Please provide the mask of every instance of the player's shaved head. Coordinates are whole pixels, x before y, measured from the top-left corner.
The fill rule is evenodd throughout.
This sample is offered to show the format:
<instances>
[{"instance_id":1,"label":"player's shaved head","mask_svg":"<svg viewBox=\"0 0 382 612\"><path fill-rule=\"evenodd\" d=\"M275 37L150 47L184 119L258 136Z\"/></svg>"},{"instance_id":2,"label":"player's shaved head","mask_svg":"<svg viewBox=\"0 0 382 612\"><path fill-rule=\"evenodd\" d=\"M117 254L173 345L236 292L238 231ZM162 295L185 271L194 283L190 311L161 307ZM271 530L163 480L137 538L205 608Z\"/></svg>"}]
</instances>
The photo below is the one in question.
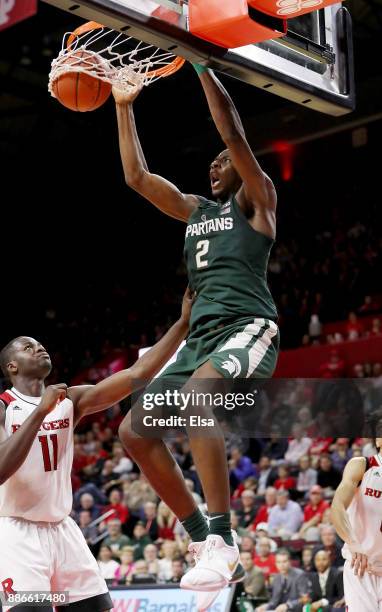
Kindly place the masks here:
<instances>
[{"instance_id":1,"label":"player's shaved head","mask_svg":"<svg viewBox=\"0 0 382 612\"><path fill-rule=\"evenodd\" d=\"M7 367L8 363L12 360L16 350L16 346L18 342L29 337L25 336L20 336L13 339L5 345L2 349L0 353L0 366L2 371L4 375L8 377L9 375Z\"/></svg>"}]
</instances>

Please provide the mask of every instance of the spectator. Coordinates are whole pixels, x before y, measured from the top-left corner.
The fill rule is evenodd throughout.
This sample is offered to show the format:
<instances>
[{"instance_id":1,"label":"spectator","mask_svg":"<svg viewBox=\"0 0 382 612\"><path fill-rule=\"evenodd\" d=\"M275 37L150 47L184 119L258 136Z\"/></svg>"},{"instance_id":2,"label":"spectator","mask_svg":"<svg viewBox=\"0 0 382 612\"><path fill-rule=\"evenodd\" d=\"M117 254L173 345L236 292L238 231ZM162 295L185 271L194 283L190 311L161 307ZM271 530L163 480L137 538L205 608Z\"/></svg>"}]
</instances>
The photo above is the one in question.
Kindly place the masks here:
<instances>
[{"instance_id":1,"label":"spectator","mask_svg":"<svg viewBox=\"0 0 382 612\"><path fill-rule=\"evenodd\" d=\"M338 544L334 527L331 525L323 525L320 530L320 536L321 544L315 548L313 554L315 555L318 550L326 550L330 557L330 562L333 567L343 567L344 563L344 560L342 556L342 547Z\"/></svg>"},{"instance_id":2,"label":"spectator","mask_svg":"<svg viewBox=\"0 0 382 612\"><path fill-rule=\"evenodd\" d=\"M94 432L90 430L86 432L85 437L85 442L83 446L83 450L86 454L90 455L94 454L96 447L96 440Z\"/></svg>"},{"instance_id":3,"label":"spectator","mask_svg":"<svg viewBox=\"0 0 382 612\"><path fill-rule=\"evenodd\" d=\"M319 456L324 453L328 453L331 445L333 442L333 437L325 437L315 436L312 442L312 445L310 449L310 455L314 457Z\"/></svg>"},{"instance_id":4,"label":"spectator","mask_svg":"<svg viewBox=\"0 0 382 612\"><path fill-rule=\"evenodd\" d=\"M133 532L133 536L131 540L131 544L134 548L134 560L136 561L144 558L144 549L147 545L151 543L151 539L147 533L143 521L139 521L135 524Z\"/></svg>"},{"instance_id":5,"label":"spectator","mask_svg":"<svg viewBox=\"0 0 382 612\"><path fill-rule=\"evenodd\" d=\"M101 513L101 510L99 506L95 505L95 501L93 496L89 493L83 493L80 497L79 503L79 507L77 515L82 512L81 511L85 510L89 512L91 516L92 521L99 517Z\"/></svg>"},{"instance_id":6,"label":"spectator","mask_svg":"<svg viewBox=\"0 0 382 612\"><path fill-rule=\"evenodd\" d=\"M319 369L321 378L328 378L326 379L335 378L341 378L345 376L346 372L345 363L343 359L339 355L337 349L332 349L330 353L329 360L321 365Z\"/></svg>"},{"instance_id":7,"label":"spectator","mask_svg":"<svg viewBox=\"0 0 382 612\"><path fill-rule=\"evenodd\" d=\"M124 584L128 581L134 570L135 565L134 562L134 548L131 546L124 546L121 550L120 556L121 562L119 566L115 571L114 576L114 580L113 585L119 585Z\"/></svg>"},{"instance_id":8,"label":"spectator","mask_svg":"<svg viewBox=\"0 0 382 612\"><path fill-rule=\"evenodd\" d=\"M372 314L380 309L380 305L379 305L377 300L375 300L372 296L368 295L366 295L363 303L358 309L358 314L362 316L368 315Z\"/></svg>"},{"instance_id":9,"label":"spectator","mask_svg":"<svg viewBox=\"0 0 382 612\"><path fill-rule=\"evenodd\" d=\"M92 544L96 539L98 535L97 526L88 526L91 524L92 520L89 510L82 510L79 514L79 527L88 545L92 545Z\"/></svg>"},{"instance_id":10,"label":"spectator","mask_svg":"<svg viewBox=\"0 0 382 612\"><path fill-rule=\"evenodd\" d=\"M268 594L266 588L264 574L259 568L255 566L251 554L248 552L242 552L240 556L241 563L245 571L245 577L243 583L243 587L246 594L252 597L266 598Z\"/></svg>"},{"instance_id":11,"label":"spectator","mask_svg":"<svg viewBox=\"0 0 382 612\"><path fill-rule=\"evenodd\" d=\"M151 502L146 502L143 507L144 513L143 521L145 528L146 532L150 537L152 541L156 541L158 538L159 530L157 520L157 507L155 503Z\"/></svg>"},{"instance_id":12,"label":"spectator","mask_svg":"<svg viewBox=\"0 0 382 612\"><path fill-rule=\"evenodd\" d=\"M309 451L312 441L309 437L304 437L304 432L302 427L299 423L295 423L292 428L292 434L293 438L289 441L287 450L285 456L285 460L291 465L297 465L302 456L306 455Z\"/></svg>"},{"instance_id":13,"label":"spectator","mask_svg":"<svg viewBox=\"0 0 382 612\"><path fill-rule=\"evenodd\" d=\"M309 325L309 336L312 343L319 341L322 331L322 326L318 315L316 314L312 314L311 317Z\"/></svg>"},{"instance_id":14,"label":"spectator","mask_svg":"<svg viewBox=\"0 0 382 612\"><path fill-rule=\"evenodd\" d=\"M311 610L316 611L320 609L326 612L334 608L344 608L345 604L344 598L343 575L336 569L331 567L330 561L330 557L327 551L322 550L315 553L314 563L317 572L312 572L310 575L311 589L310 587Z\"/></svg>"},{"instance_id":15,"label":"spectator","mask_svg":"<svg viewBox=\"0 0 382 612\"><path fill-rule=\"evenodd\" d=\"M237 514L234 510L231 510L231 528L237 533L239 537L239 542L242 535L243 536L244 536L248 534L248 532L246 528L240 526L239 522L239 518Z\"/></svg>"},{"instance_id":16,"label":"spectator","mask_svg":"<svg viewBox=\"0 0 382 612\"><path fill-rule=\"evenodd\" d=\"M278 468L278 477L273 484L276 489L284 489L286 490L295 489L296 485L296 479L290 476L289 468L285 465L280 465Z\"/></svg>"},{"instance_id":17,"label":"spectator","mask_svg":"<svg viewBox=\"0 0 382 612\"><path fill-rule=\"evenodd\" d=\"M298 532L303 522L303 514L301 508L298 503L290 500L288 491L282 489L277 492L277 504L270 510L268 524L270 535L281 537L284 539L289 539L294 534Z\"/></svg>"},{"instance_id":18,"label":"spectator","mask_svg":"<svg viewBox=\"0 0 382 612\"><path fill-rule=\"evenodd\" d=\"M114 485L119 478L119 474L114 471L114 464L112 460L108 458L104 463L101 471L99 477L99 483L101 487L105 487Z\"/></svg>"},{"instance_id":19,"label":"spectator","mask_svg":"<svg viewBox=\"0 0 382 612\"><path fill-rule=\"evenodd\" d=\"M113 553L111 548L107 545L103 544L100 549L98 559L98 563L101 573L102 577L106 580L110 580L114 578L115 573L118 568L120 564L113 559L112 560Z\"/></svg>"},{"instance_id":20,"label":"spectator","mask_svg":"<svg viewBox=\"0 0 382 612\"><path fill-rule=\"evenodd\" d=\"M118 519L112 519L107 525L107 529L108 535L105 539L104 542L105 545L110 547L115 557L119 557L121 549L125 546L130 545L130 540L127 536L122 533L121 525L121 521Z\"/></svg>"},{"instance_id":21,"label":"spectator","mask_svg":"<svg viewBox=\"0 0 382 612\"><path fill-rule=\"evenodd\" d=\"M267 487L265 494L265 504L261 505L258 510L254 519L253 523L251 527L252 530L256 530L257 525L260 523L268 523L269 513L270 509L276 505L276 498L277 492L274 487Z\"/></svg>"},{"instance_id":22,"label":"spectator","mask_svg":"<svg viewBox=\"0 0 382 612\"><path fill-rule=\"evenodd\" d=\"M251 490L244 490L241 497L242 508L236 512L239 519L239 526L246 529L253 521L257 513L256 498L255 493Z\"/></svg>"},{"instance_id":23,"label":"spectator","mask_svg":"<svg viewBox=\"0 0 382 612\"><path fill-rule=\"evenodd\" d=\"M114 472L120 475L131 472L133 468L133 462L127 456L126 458L125 452L121 443L116 441L113 445L112 454L114 465Z\"/></svg>"},{"instance_id":24,"label":"spectator","mask_svg":"<svg viewBox=\"0 0 382 612\"><path fill-rule=\"evenodd\" d=\"M268 538L268 539L270 546L271 553L275 553L277 551L278 547L277 543L272 539L267 536L269 536L269 532L267 523L259 523L257 526L255 533L256 542L255 547L255 548L257 554L259 550L258 545L259 540L264 537Z\"/></svg>"},{"instance_id":25,"label":"spectator","mask_svg":"<svg viewBox=\"0 0 382 612\"><path fill-rule=\"evenodd\" d=\"M317 471L311 467L311 460L309 456L305 455L300 458L299 465L299 471L297 481L297 491L306 494L317 482Z\"/></svg>"},{"instance_id":26,"label":"spectator","mask_svg":"<svg viewBox=\"0 0 382 612\"><path fill-rule=\"evenodd\" d=\"M169 540L165 540L163 543L160 551L162 556L159 560L159 572L158 577L159 581L164 582L172 578L172 562L175 557L178 553L178 547L175 541Z\"/></svg>"},{"instance_id":27,"label":"spectator","mask_svg":"<svg viewBox=\"0 0 382 612\"><path fill-rule=\"evenodd\" d=\"M150 543L146 545L144 549L144 559L148 565L148 569L149 573L154 574L152 575L158 576L160 568L159 563L158 554L158 550L155 544Z\"/></svg>"},{"instance_id":28,"label":"spectator","mask_svg":"<svg viewBox=\"0 0 382 612\"><path fill-rule=\"evenodd\" d=\"M313 556L313 551L312 546L305 546L302 551L302 569L306 572L310 572L314 571Z\"/></svg>"},{"instance_id":29,"label":"spectator","mask_svg":"<svg viewBox=\"0 0 382 612\"><path fill-rule=\"evenodd\" d=\"M154 584L158 581L155 576L149 573L146 561L140 558L135 564L133 571L128 579L131 584Z\"/></svg>"},{"instance_id":30,"label":"spectator","mask_svg":"<svg viewBox=\"0 0 382 612\"><path fill-rule=\"evenodd\" d=\"M177 522L177 518L167 505L162 501L158 505L157 513L158 535L159 539L164 540L175 540L175 535L174 530Z\"/></svg>"},{"instance_id":31,"label":"spectator","mask_svg":"<svg viewBox=\"0 0 382 612\"><path fill-rule=\"evenodd\" d=\"M334 492L336 488L337 488L341 481L341 475L332 465L331 457L327 454L322 454L319 460L319 464L317 474L317 484L329 492Z\"/></svg>"},{"instance_id":32,"label":"spectator","mask_svg":"<svg viewBox=\"0 0 382 612\"><path fill-rule=\"evenodd\" d=\"M257 553L253 557L254 565L261 570L264 576L265 580L268 585L269 579L272 574L279 573L276 564L276 559L275 555L271 551L271 543L270 539L266 537L259 538L257 545Z\"/></svg>"},{"instance_id":33,"label":"spectator","mask_svg":"<svg viewBox=\"0 0 382 612\"><path fill-rule=\"evenodd\" d=\"M242 454L241 450L236 447L232 447L231 452L231 456L228 462L230 473L231 482L235 488L241 482L247 478L251 476L256 476L257 474L256 470L254 467L250 458Z\"/></svg>"},{"instance_id":34,"label":"spectator","mask_svg":"<svg viewBox=\"0 0 382 612\"><path fill-rule=\"evenodd\" d=\"M296 612L301 611L301 604L307 602L307 595L309 592L309 583L308 578L302 570L291 567L290 556L289 552L285 549L280 549L276 556L276 563L279 573L274 579L272 583L272 596L268 603L255 609L259 612L264 612L267 610L277 610L277 612L286 612L289 610Z\"/></svg>"},{"instance_id":35,"label":"spectator","mask_svg":"<svg viewBox=\"0 0 382 612\"><path fill-rule=\"evenodd\" d=\"M129 517L129 512L127 507L121 502L122 495L119 489L113 489L109 495L109 499L110 503L103 508L103 512L114 511L114 514L104 519L105 523L109 522L112 518L118 518L122 524L126 523Z\"/></svg>"},{"instance_id":36,"label":"spectator","mask_svg":"<svg viewBox=\"0 0 382 612\"><path fill-rule=\"evenodd\" d=\"M204 502L199 494L200 493L195 492L195 485L194 481L189 478L185 478L185 482L188 489L191 493L195 501L195 502L198 506L202 504Z\"/></svg>"},{"instance_id":37,"label":"spectator","mask_svg":"<svg viewBox=\"0 0 382 612\"><path fill-rule=\"evenodd\" d=\"M350 312L348 318L348 322L346 326L346 331L348 340L355 340L362 336L363 332L363 325L358 321L357 316L354 312Z\"/></svg>"},{"instance_id":38,"label":"spectator","mask_svg":"<svg viewBox=\"0 0 382 612\"><path fill-rule=\"evenodd\" d=\"M123 488L123 501L131 513L139 513L140 508L148 501L157 502L157 495L147 481L143 474L141 473L138 478L138 479L130 483L124 483Z\"/></svg>"},{"instance_id":39,"label":"spectator","mask_svg":"<svg viewBox=\"0 0 382 612\"><path fill-rule=\"evenodd\" d=\"M309 502L304 509L304 522L299 532L299 536L309 541L317 541L319 537L318 525L322 522L323 513L329 508L329 503L323 499L322 489L319 485L315 485L310 489L309 498Z\"/></svg>"},{"instance_id":40,"label":"spectator","mask_svg":"<svg viewBox=\"0 0 382 612\"><path fill-rule=\"evenodd\" d=\"M253 535L251 535L247 534L241 538L240 548L242 552L250 552L253 556L255 553L255 543Z\"/></svg>"},{"instance_id":41,"label":"spectator","mask_svg":"<svg viewBox=\"0 0 382 612\"><path fill-rule=\"evenodd\" d=\"M282 433L281 429L277 424L273 424L271 428L269 441L266 444L262 452L269 457L271 461L276 461L284 460L285 453L287 449L287 443L286 438L282 437Z\"/></svg>"},{"instance_id":42,"label":"spectator","mask_svg":"<svg viewBox=\"0 0 382 612\"><path fill-rule=\"evenodd\" d=\"M271 485L274 480L273 476L273 472L270 459L268 456L264 455L259 459L258 470L258 482L257 493L260 495L264 495L266 491L267 487Z\"/></svg>"},{"instance_id":43,"label":"spectator","mask_svg":"<svg viewBox=\"0 0 382 612\"><path fill-rule=\"evenodd\" d=\"M170 583L179 584L183 576L185 571L183 559L180 557L175 557L172 561L172 577L165 582Z\"/></svg>"},{"instance_id":44,"label":"spectator","mask_svg":"<svg viewBox=\"0 0 382 612\"><path fill-rule=\"evenodd\" d=\"M349 448L349 440L346 438L338 438L335 444L335 450L332 452L331 457L333 468L342 473L344 469L346 464L352 456L352 452Z\"/></svg>"}]
</instances>

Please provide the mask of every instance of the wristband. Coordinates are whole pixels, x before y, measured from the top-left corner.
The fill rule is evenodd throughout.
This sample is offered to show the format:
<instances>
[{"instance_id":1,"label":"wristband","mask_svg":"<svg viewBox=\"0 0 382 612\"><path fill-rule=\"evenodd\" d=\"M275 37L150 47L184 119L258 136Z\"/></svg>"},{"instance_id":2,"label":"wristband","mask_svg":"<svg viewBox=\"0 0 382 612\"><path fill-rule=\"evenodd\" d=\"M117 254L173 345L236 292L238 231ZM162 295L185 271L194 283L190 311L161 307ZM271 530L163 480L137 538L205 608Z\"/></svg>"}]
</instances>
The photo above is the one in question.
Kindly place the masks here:
<instances>
[{"instance_id":1,"label":"wristband","mask_svg":"<svg viewBox=\"0 0 382 612\"><path fill-rule=\"evenodd\" d=\"M208 71L208 68L205 66L197 63L193 63L192 65L199 76L204 72Z\"/></svg>"}]
</instances>

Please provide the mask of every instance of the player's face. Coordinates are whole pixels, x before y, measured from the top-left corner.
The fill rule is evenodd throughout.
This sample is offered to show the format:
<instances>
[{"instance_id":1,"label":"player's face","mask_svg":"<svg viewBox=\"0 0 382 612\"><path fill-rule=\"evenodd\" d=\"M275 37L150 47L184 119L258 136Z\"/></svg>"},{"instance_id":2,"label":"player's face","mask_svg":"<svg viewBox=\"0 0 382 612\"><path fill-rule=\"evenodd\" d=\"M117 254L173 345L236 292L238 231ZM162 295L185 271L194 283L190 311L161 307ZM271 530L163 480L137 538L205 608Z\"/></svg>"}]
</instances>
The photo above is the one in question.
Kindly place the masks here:
<instances>
[{"instance_id":1,"label":"player's face","mask_svg":"<svg viewBox=\"0 0 382 612\"><path fill-rule=\"evenodd\" d=\"M237 172L233 166L229 152L225 150L217 156L210 166L210 174L211 190L214 197L221 201L223 201L228 198L231 194L236 192L240 188L241 180Z\"/></svg>"},{"instance_id":2,"label":"player's face","mask_svg":"<svg viewBox=\"0 0 382 612\"><path fill-rule=\"evenodd\" d=\"M15 341L12 361L10 362L9 369L10 373L14 375L33 376L40 378L45 378L50 373L52 366L50 357L48 353L41 343L30 337L21 337Z\"/></svg>"}]
</instances>

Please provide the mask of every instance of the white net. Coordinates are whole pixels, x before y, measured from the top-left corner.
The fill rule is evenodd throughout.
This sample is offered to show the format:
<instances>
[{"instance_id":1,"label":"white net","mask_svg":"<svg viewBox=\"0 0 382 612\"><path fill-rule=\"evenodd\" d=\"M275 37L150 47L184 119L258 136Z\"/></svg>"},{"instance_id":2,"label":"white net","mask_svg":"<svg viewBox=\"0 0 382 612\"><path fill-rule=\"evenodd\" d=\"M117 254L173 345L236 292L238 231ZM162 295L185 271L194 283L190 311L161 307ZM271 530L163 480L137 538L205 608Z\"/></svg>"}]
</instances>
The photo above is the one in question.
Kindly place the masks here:
<instances>
[{"instance_id":1,"label":"white net","mask_svg":"<svg viewBox=\"0 0 382 612\"><path fill-rule=\"evenodd\" d=\"M124 35L94 22L90 22L71 33L66 33L63 39L62 48L57 58L53 60L49 77L49 92L55 97L53 84L62 75L69 72L82 72L106 82L127 93L138 86L146 86L163 77L168 76L178 70L185 61L171 53Z\"/></svg>"}]
</instances>

